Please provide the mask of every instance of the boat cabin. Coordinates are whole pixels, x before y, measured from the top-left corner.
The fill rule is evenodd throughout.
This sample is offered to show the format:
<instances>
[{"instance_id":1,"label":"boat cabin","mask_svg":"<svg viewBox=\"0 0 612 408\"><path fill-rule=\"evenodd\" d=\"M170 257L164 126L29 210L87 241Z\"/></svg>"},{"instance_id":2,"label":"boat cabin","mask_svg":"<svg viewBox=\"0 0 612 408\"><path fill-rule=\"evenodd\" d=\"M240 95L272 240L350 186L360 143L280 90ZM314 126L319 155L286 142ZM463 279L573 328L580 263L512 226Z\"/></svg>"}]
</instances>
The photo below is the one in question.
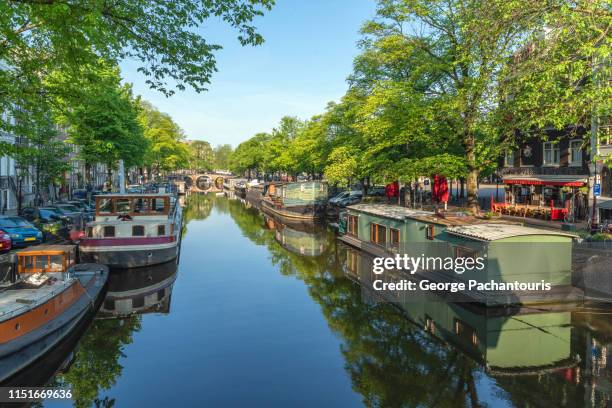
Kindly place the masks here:
<instances>
[{"instance_id":1,"label":"boat cabin","mask_svg":"<svg viewBox=\"0 0 612 408\"><path fill-rule=\"evenodd\" d=\"M576 236L557 230L551 230L506 223L497 223L468 216L460 217L442 217L432 212L413 210L397 206L378 204L360 204L347 207L346 234L341 237L342 241L378 257L388 257L396 254L428 258L426 266L421 268L420 275L443 282L452 281L468 283L472 281L483 283L493 281L503 283L548 283L553 287L571 290L573 240ZM545 296L548 301L548 295L543 292L533 292L534 297ZM471 259L469 268L455 266L469 263L466 259ZM477 261L485 266L477 268L472 265ZM450 258L449 267L443 266L444 262ZM494 299L488 296L487 303ZM558 296L566 296L560 291Z\"/></svg>"},{"instance_id":2,"label":"boat cabin","mask_svg":"<svg viewBox=\"0 0 612 408\"><path fill-rule=\"evenodd\" d=\"M41 245L24 249L17 252L17 272L20 274L28 274L57 272L61 273L65 272L76 263L76 246L72 245Z\"/></svg>"},{"instance_id":3,"label":"boat cabin","mask_svg":"<svg viewBox=\"0 0 612 408\"><path fill-rule=\"evenodd\" d=\"M118 194L116 195L100 195L96 196L96 221L102 221L119 217L129 217L142 216L157 217L162 216L167 217L172 208L171 194Z\"/></svg>"}]
</instances>

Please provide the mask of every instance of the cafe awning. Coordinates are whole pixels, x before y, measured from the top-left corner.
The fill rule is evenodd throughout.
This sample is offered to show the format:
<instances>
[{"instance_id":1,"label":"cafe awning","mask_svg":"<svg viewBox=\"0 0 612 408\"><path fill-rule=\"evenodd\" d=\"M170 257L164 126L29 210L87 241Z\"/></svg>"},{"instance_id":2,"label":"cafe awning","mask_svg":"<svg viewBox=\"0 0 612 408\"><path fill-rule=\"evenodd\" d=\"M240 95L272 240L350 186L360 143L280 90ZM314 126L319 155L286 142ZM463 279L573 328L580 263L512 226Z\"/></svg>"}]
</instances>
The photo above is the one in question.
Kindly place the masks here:
<instances>
[{"instance_id":1,"label":"cafe awning","mask_svg":"<svg viewBox=\"0 0 612 408\"><path fill-rule=\"evenodd\" d=\"M524 185L558 186L563 187L567 186L572 187L582 187L588 184L586 176L568 176L546 175L518 176L514 176L508 175L503 178L503 184Z\"/></svg>"}]
</instances>

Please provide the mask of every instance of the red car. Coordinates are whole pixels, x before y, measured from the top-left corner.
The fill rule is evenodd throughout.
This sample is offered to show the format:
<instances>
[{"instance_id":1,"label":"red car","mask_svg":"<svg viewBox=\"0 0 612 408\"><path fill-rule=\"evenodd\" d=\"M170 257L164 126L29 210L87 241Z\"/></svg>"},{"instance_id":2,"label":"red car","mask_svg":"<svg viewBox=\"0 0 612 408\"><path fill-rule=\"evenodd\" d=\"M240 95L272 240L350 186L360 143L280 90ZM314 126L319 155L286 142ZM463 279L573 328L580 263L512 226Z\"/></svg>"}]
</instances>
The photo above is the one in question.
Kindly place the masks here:
<instances>
[{"instance_id":1,"label":"red car","mask_svg":"<svg viewBox=\"0 0 612 408\"><path fill-rule=\"evenodd\" d=\"M6 231L0 230L0 252L4 252L9 251L12 247L12 241L10 235L5 232Z\"/></svg>"}]
</instances>

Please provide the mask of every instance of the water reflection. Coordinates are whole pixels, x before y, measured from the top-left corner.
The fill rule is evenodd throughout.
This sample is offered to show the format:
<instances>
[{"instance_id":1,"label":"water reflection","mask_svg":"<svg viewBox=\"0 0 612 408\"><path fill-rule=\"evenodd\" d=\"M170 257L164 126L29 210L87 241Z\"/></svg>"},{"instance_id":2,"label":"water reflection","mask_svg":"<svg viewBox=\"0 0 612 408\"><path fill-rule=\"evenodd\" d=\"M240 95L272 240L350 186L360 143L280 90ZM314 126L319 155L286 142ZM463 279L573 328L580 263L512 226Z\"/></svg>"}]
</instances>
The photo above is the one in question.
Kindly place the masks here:
<instances>
[{"instance_id":1,"label":"water reflection","mask_svg":"<svg viewBox=\"0 0 612 408\"><path fill-rule=\"evenodd\" d=\"M177 265L176 261L149 267L122 271L118 273L110 273L107 294L98 314L98 318L111 317L123 317L135 314L141 314L154 312L168 314L170 310L172 287L177 275Z\"/></svg>"},{"instance_id":2,"label":"water reflection","mask_svg":"<svg viewBox=\"0 0 612 408\"><path fill-rule=\"evenodd\" d=\"M42 384L72 386L76 406L124 406L129 396L118 391L124 383L123 393L134 393L141 376L147 378L142 371L155 365L155 377L167 386L206 390L217 403L232 401L231 390L218 385L217 378L252 379L255 383L240 382L244 396L241 405L253 405L250 398L263 388L252 377L240 376L242 372L253 373L271 383L295 386L290 401L278 397L277 406L302 401L313 392L312 382L281 379L274 365L257 364L259 358L278 363L281 358L296 358L295 368L307 373L310 367L295 354L309 352L291 336L270 339L267 333L293 333L292 329L266 327L277 322L321 331L320 338L326 339L330 331L335 335L333 347L342 363L315 373L335 385L339 375L350 380L350 391L367 406L477 407L482 406L552 407L604 407L610 405L612 371L608 365L612 348L612 311L594 304L576 309L511 309L496 313L466 304L453 304L438 299L397 297L383 302L367 289L371 280L370 258L338 243L333 232L322 225L303 224L266 216L241 201L213 195L192 195L187 197L184 228L191 238L183 244L195 248L182 254L184 264L192 268L181 272L177 281L176 265L163 265L111 277L106 300L95 320L77 332L23 378ZM258 252L265 251L265 263L250 262L252 269L237 272L230 261L209 249L212 240L235 242L245 236ZM308 296L275 303L258 295L249 298L248 293L284 296L266 289L280 281L307 287ZM318 305L313 312L324 317L327 326L308 325L293 316L295 306L284 302L310 303ZM264 357L242 354L242 360L231 358L241 351L234 347L265 351ZM249 334L246 342L228 338L228 333ZM197 397L185 395L184 406L196 405ZM223 316L248 316L249 325ZM160 343L149 339L156 336L163 336L163 353L157 353ZM354 405L354 399L338 391L346 405ZM279 386L270 392L287 397ZM246 281L247 290L231 279ZM206 268L198 271L193 265L205 264ZM174 308L170 308L175 281ZM278 309L266 309L267 305L277 305ZM314 348L327 344L323 339ZM137 353L140 343L145 351Z\"/></svg>"}]
</instances>

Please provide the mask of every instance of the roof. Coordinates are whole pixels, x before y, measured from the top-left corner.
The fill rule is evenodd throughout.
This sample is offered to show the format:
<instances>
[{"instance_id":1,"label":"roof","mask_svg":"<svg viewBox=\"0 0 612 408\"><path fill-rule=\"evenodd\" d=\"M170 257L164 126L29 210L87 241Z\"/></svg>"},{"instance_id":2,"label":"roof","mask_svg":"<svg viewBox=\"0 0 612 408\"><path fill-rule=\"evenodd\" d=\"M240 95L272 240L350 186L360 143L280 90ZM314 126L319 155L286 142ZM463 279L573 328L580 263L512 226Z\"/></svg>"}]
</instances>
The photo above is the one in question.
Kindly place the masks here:
<instances>
[{"instance_id":1,"label":"roof","mask_svg":"<svg viewBox=\"0 0 612 408\"><path fill-rule=\"evenodd\" d=\"M416 210L395 205L381 204L356 204L347 207L347 209L394 219L402 221L408 218L413 218L425 216L434 216L436 213L420 210Z\"/></svg>"},{"instance_id":2,"label":"roof","mask_svg":"<svg viewBox=\"0 0 612 408\"><path fill-rule=\"evenodd\" d=\"M123 197L127 198L134 197L142 197L146 198L155 197L172 197L173 195L169 193L123 193L125 194L117 193L113 193L111 194L105 194L97 195L94 197L102 199L118 197L122 198Z\"/></svg>"},{"instance_id":3,"label":"roof","mask_svg":"<svg viewBox=\"0 0 612 408\"><path fill-rule=\"evenodd\" d=\"M493 241L512 237L536 235L562 236L574 238L574 235L556 231L510 224L495 224L488 223L484 224L480 224L456 226L445 229L447 233L484 241Z\"/></svg>"},{"instance_id":4,"label":"roof","mask_svg":"<svg viewBox=\"0 0 612 408\"><path fill-rule=\"evenodd\" d=\"M67 252L73 250L77 245L71 245L49 244L43 244L20 249L17 254L29 253L52 252Z\"/></svg>"}]
</instances>

